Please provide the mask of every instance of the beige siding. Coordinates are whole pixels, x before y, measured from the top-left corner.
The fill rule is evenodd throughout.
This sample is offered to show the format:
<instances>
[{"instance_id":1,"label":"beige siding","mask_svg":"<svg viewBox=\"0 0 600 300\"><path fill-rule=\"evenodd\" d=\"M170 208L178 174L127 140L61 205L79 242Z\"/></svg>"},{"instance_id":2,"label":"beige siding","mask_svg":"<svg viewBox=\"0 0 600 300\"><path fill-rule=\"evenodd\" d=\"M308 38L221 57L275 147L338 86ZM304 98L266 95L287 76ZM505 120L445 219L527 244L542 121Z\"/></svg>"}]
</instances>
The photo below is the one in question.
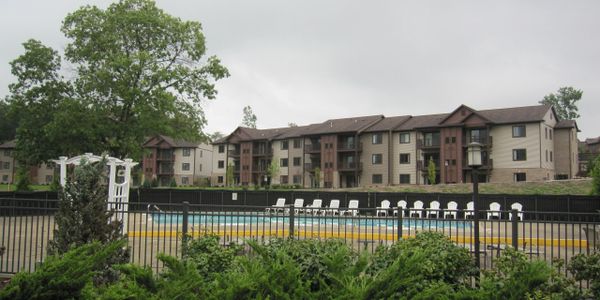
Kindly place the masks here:
<instances>
[{"instance_id":1,"label":"beige siding","mask_svg":"<svg viewBox=\"0 0 600 300\"><path fill-rule=\"evenodd\" d=\"M490 130L490 134L493 138L494 143L490 156L494 161L494 169L511 168L540 168L540 123L526 123L526 137L512 137L512 129L513 125L507 125L495 126ZM526 149L526 161L513 161L513 149Z\"/></svg>"},{"instance_id":2,"label":"beige siding","mask_svg":"<svg viewBox=\"0 0 600 300\"><path fill-rule=\"evenodd\" d=\"M14 162L13 154L14 154L12 150L4 149L0 149L0 183L14 183L14 177L13 179L14 171L14 166L15 160Z\"/></svg>"},{"instance_id":3,"label":"beige siding","mask_svg":"<svg viewBox=\"0 0 600 300\"><path fill-rule=\"evenodd\" d=\"M218 183L218 177L222 175L225 183L226 178L227 156L227 146L225 146L225 150L223 153L219 153L219 145L213 145L212 164L212 168L211 183L213 186L224 185L223 183ZM220 160L224 161L225 167L223 168L218 168L218 161ZM228 148L233 148L233 145Z\"/></svg>"},{"instance_id":4,"label":"beige siding","mask_svg":"<svg viewBox=\"0 0 600 300\"><path fill-rule=\"evenodd\" d=\"M294 176L300 176L300 182L297 184L303 185L304 160L303 156L303 143L301 142L299 148L294 148L294 139L289 139L288 144L289 142L289 166L288 170L289 178L289 183L293 183ZM300 158L300 166L294 166L293 164L295 158Z\"/></svg>"},{"instance_id":5,"label":"beige siding","mask_svg":"<svg viewBox=\"0 0 600 300\"><path fill-rule=\"evenodd\" d=\"M211 177L213 164L212 163L213 147L209 145L205 144L201 144L198 148L195 149L195 170L196 178L207 178Z\"/></svg>"},{"instance_id":6,"label":"beige siding","mask_svg":"<svg viewBox=\"0 0 600 300\"><path fill-rule=\"evenodd\" d=\"M360 182L360 185L364 186L377 185L386 185L388 182L388 134L384 132L382 134L382 144L372 144L372 136L376 133L366 133L361 135L359 139L362 144L362 153L360 157L360 162L362 162L362 174ZM382 154L382 160L381 164L372 164L372 154ZM372 174L382 174L382 184L376 184L372 182Z\"/></svg>"},{"instance_id":7,"label":"beige siding","mask_svg":"<svg viewBox=\"0 0 600 300\"><path fill-rule=\"evenodd\" d=\"M273 155L272 159L279 164L279 170L278 174L274 175L271 182L273 184L280 184L280 176L288 175L289 167L291 163L289 157L289 142L288 145L288 150L281 150L282 140L272 141ZM288 167L283 167L281 164L281 159L288 159ZM291 177L288 178L288 183L291 183Z\"/></svg>"},{"instance_id":8,"label":"beige siding","mask_svg":"<svg viewBox=\"0 0 600 300\"><path fill-rule=\"evenodd\" d=\"M194 165L194 161L193 148L185 148L190 150L189 156L183 156L183 148L177 148L173 150L175 158L174 163L174 175L177 185L193 185ZM188 177L188 183L184 184L182 181L182 177ZM189 167L188 170L183 170L183 164L188 164Z\"/></svg>"},{"instance_id":9,"label":"beige siding","mask_svg":"<svg viewBox=\"0 0 600 300\"><path fill-rule=\"evenodd\" d=\"M393 144L392 148L393 153L392 158L392 184L400 184L400 174L410 174L410 184L416 184L416 180L417 176L416 171L416 163L418 159L416 151L416 132L412 131L413 132L409 132L410 136L410 143L404 144L400 144L400 132L393 132ZM408 153L410 157L410 164L400 164L399 158L401 153Z\"/></svg>"}]
</instances>

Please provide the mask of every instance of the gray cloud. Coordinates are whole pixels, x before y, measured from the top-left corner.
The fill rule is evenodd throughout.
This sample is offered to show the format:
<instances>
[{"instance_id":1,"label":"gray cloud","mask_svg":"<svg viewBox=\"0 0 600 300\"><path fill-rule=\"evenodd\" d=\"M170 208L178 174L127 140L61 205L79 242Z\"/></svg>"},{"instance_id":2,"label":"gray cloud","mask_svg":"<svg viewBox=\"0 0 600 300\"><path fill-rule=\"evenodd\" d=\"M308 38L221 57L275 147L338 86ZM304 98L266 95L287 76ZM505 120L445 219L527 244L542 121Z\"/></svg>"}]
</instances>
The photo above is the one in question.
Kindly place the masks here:
<instances>
[{"instance_id":1,"label":"gray cloud","mask_svg":"<svg viewBox=\"0 0 600 300\"><path fill-rule=\"evenodd\" d=\"M599 61L600 2L594 1L370 1L237 1L158 1L158 5L173 15L203 23L209 53L218 55L230 69L232 77L218 83L219 95L216 101L208 101L205 107L209 131L231 131L241 122L243 105L251 105L258 117L258 127L279 127L291 122L306 124L343 116L381 114L386 116L448 112L463 103L477 109L483 109L536 104L543 96L563 86L571 85L584 91L584 96L580 103L580 139L600 135L600 124L594 120L596 111L600 111ZM0 18L3 36L3 46L0 50L0 94L6 94L6 86L12 81L7 63L22 52L20 43L31 37L39 39L57 49L62 49L66 42L59 31L60 22L66 14L82 4L93 3L102 6L108 5L109 1L21 1L17 2L1 1Z\"/></svg>"}]
</instances>

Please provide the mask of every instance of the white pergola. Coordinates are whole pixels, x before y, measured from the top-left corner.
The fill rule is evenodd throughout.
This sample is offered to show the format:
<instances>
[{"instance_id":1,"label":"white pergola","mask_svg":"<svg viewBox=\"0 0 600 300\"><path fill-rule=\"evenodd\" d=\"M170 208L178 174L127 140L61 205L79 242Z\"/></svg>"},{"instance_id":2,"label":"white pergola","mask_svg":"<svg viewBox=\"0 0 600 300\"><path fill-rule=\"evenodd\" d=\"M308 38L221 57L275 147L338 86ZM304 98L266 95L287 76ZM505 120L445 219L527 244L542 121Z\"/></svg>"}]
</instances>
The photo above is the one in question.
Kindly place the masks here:
<instances>
[{"instance_id":1,"label":"white pergola","mask_svg":"<svg viewBox=\"0 0 600 300\"><path fill-rule=\"evenodd\" d=\"M126 235L126 230L128 218L128 203L131 178L131 168L139 164L128 158L123 160L114 157L106 156L105 157L92 154L93 153L85 153L85 154L69 158L66 156L60 156L58 160L53 160L56 164L60 166L60 183L63 188L66 185L67 165L81 165L83 161L90 163L100 162L105 158L109 167L109 179L107 205L107 209L116 211L115 217L123 223L122 233ZM117 176L117 167L124 167L124 180L121 184L116 182Z\"/></svg>"}]
</instances>

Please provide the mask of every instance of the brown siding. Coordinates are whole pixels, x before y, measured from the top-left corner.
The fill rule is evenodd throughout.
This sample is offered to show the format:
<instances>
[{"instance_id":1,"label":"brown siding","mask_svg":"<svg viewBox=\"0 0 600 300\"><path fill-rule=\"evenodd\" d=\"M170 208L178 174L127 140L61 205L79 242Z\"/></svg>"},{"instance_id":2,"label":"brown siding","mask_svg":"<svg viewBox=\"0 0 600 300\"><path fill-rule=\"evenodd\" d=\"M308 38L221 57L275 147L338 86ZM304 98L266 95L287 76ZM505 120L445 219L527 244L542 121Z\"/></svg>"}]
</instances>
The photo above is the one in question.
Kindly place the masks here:
<instances>
[{"instance_id":1,"label":"brown siding","mask_svg":"<svg viewBox=\"0 0 600 300\"><path fill-rule=\"evenodd\" d=\"M442 183L455 183L462 182L462 127L447 127L440 130L441 147L440 148L440 178ZM455 165L450 164L452 160L456 161ZM455 143L452 143L453 136L456 140ZM446 143L446 138L449 138L449 143ZM444 165L447 160L448 162L448 166Z\"/></svg>"},{"instance_id":2,"label":"brown siding","mask_svg":"<svg viewBox=\"0 0 600 300\"><path fill-rule=\"evenodd\" d=\"M334 181L334 173L337 169L337 135L327 135L321 137L321 168L323 171L323 179L325 184L333 185ZM328 165L327 169L325 166L326 162ZM326 149L326 145L331 145L329 146Z\"/></svg>"},{"instance_id":3,"label":"brown siding","mask_svg":"<svg viewBox=\"0 0 600 300\"><path fill-rule=\"evenodd\" d=\"M244 185L249 185L252 181L252 151L253 145L252 147L252 142L244 142L240 144L240 182Z\"/></svg>"}]
</instances>

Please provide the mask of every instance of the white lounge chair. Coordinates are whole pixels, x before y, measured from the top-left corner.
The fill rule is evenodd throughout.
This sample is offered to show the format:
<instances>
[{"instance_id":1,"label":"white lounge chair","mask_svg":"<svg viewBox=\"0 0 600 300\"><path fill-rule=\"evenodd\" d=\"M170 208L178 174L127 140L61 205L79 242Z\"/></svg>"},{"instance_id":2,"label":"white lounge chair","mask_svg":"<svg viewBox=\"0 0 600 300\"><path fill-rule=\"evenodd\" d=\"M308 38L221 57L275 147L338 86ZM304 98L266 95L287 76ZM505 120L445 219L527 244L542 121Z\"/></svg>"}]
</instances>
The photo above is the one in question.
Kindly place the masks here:
<instances>
[{"instance_id":1,"label":"white lounge chair","mask_svg":"<svg viewBox=\"0 0 600 300\"><path fill-rule=\"evenodd\" d=\"M451 201L447 203L447 208L448 209L444 210L443 218L446 219L447 217L448 216L452 216L454 220L455 219L457 218L457 211L458 205L456 202L452 201Z\"/></svg>"},{"instance_id":2,"label":"white lounge chair","mask_svg":"<svg viewBox=\"0 0 600 300\"><path fill-rule=\"evenodd\" d=\"M523 220L523 213L522 211L523 205L517 202L516 202L512 204L511 207L512 210L517 210L517 216L518 220ZM509 215L509 219L512 220L513 218L513 213L511 212Z\"/></svg>"},{"instance_id":3,"label":"white lounge chair","mask_svg":"<svg viewBox=\"0 0 600 300\"><path fill-rule=\"evenodd\" d=\"M474 201L473 203L472 201L467 203L467 207L464 213L464 216L466 220L469 216L472 218L474 217Z\"/></svg>"},{"instance_id":4,"label":"white lounge chair","mask_svg":"<svg viewBox=\"0 0 600 300\"><path fill-rule=\"evenodd\" d=\"M487 214L487 219L489 220L495 217L498 219L501 219L501 211L500 213L501 206L500 204L496 202L492 202L489 206L489 210Z\"/></svg>"},{"instance_id":5,"label":"white lounge chair","mask_svg":"<svg viewBox=\"0 0 600 300\"><path fill-rule=\"evenodd\" d=\"M419 200L418 200L413 203L413 207L409 209L409 217L411 217L415 214L417 214L419 218L422 218L423 208L423 202Z\"/></svg>"},{"instance_id":6,"label":"white lounge chair","mask_svg":"<svg viewBox=\"0 0 600 300\"><path fill-rule=\"evenodd\" d=\"M344 215L348 214L352 216L357 216L359 212L358 209L359 205L359 201L357 200L350 200L349 203L348 210L346 210L341 214Z\"/></svg>"},{"instance_id":7,"label":"white lounge chair","mask_svg":"<svg viewBox=\"0 0 600 300\"><path fill-rule=\"evenodd\" d=\"M332 199L328 207L322 210L321 211L322 215L324 215L324 216L329 214L334 215L339 214L339 208L340 200L336 199Z\"/></svg>"},{"instance_id":8,"label":"white lounge chair","mask_svg":"<svg viewBox=\"0 0 600 300\"><path fill-rule=\"evenodd\" d=\"M298 214L301 209L302 211L302 209L304 205L304 199L300 198L296 198L294 204L294 213L297 214ZM289 209L285 211L289 213Z\"/></svg>"},{"instance_id":9,"label":"white lounge chair","mask_svg":"<svg viewBox=\"0 0 600 300\"><path fill-rule=\"evenodd\" d=\"M437 218L439 217L440 207L440 203L437 201L432 201L431 203L430 201L430 206L426 211L426 218L430 218L432 216L430 215L435 215L436 219Z\"/></svg>"},{"instance_id":10,"label":"white lounge chair","mask_svg":"<svg viewBox=\"0 0 600 300\"><path fill-rule=\"evenodd\" d=\"M406 211L407 202L404 200L400 200L399 202L398 200L397 207L398 209L395 209L393 210L393 214L396 215L398 215L399 211L398 210L400 207L401 209L402 207L403 213L405 209Z\"/></svg>"},{"instance_id":11,"label":"white lounge chair","mask_svg":"<svg viewBox=\"0 0 600 300\"><path fill-rule=\"evenodd\" d=\"M284 198L278 198L276 204L273 205L265 210L266 212L270 213L283 211L285 209L285 205L286 199Z\"/></svg>"},{"instance_id":12,"label":"white lounge chair","mask_svg":"<svg viewBox=\"0 0 600 300\"><path fill-rule=\"evenodd\" d=\"M301 211L305 213L306 214L310 214L315 215L320 211L322 204L322 199L314 199L311 205L306 206L304 210Z\"/></svg>"},{"instance_id":13,"label":"white lounge chair","mask_svg":"<svg viewBox=\"0 0 600 300\"><path fill-rule=\"evenodd\" d=\"M385 216L389 215L388 214L388 210L390 209L390 201L386 200L383 200L380 207L377 207L376 214L376 216L380 216L378 215L382 214Z\"/></svg>"}]
</instances>

